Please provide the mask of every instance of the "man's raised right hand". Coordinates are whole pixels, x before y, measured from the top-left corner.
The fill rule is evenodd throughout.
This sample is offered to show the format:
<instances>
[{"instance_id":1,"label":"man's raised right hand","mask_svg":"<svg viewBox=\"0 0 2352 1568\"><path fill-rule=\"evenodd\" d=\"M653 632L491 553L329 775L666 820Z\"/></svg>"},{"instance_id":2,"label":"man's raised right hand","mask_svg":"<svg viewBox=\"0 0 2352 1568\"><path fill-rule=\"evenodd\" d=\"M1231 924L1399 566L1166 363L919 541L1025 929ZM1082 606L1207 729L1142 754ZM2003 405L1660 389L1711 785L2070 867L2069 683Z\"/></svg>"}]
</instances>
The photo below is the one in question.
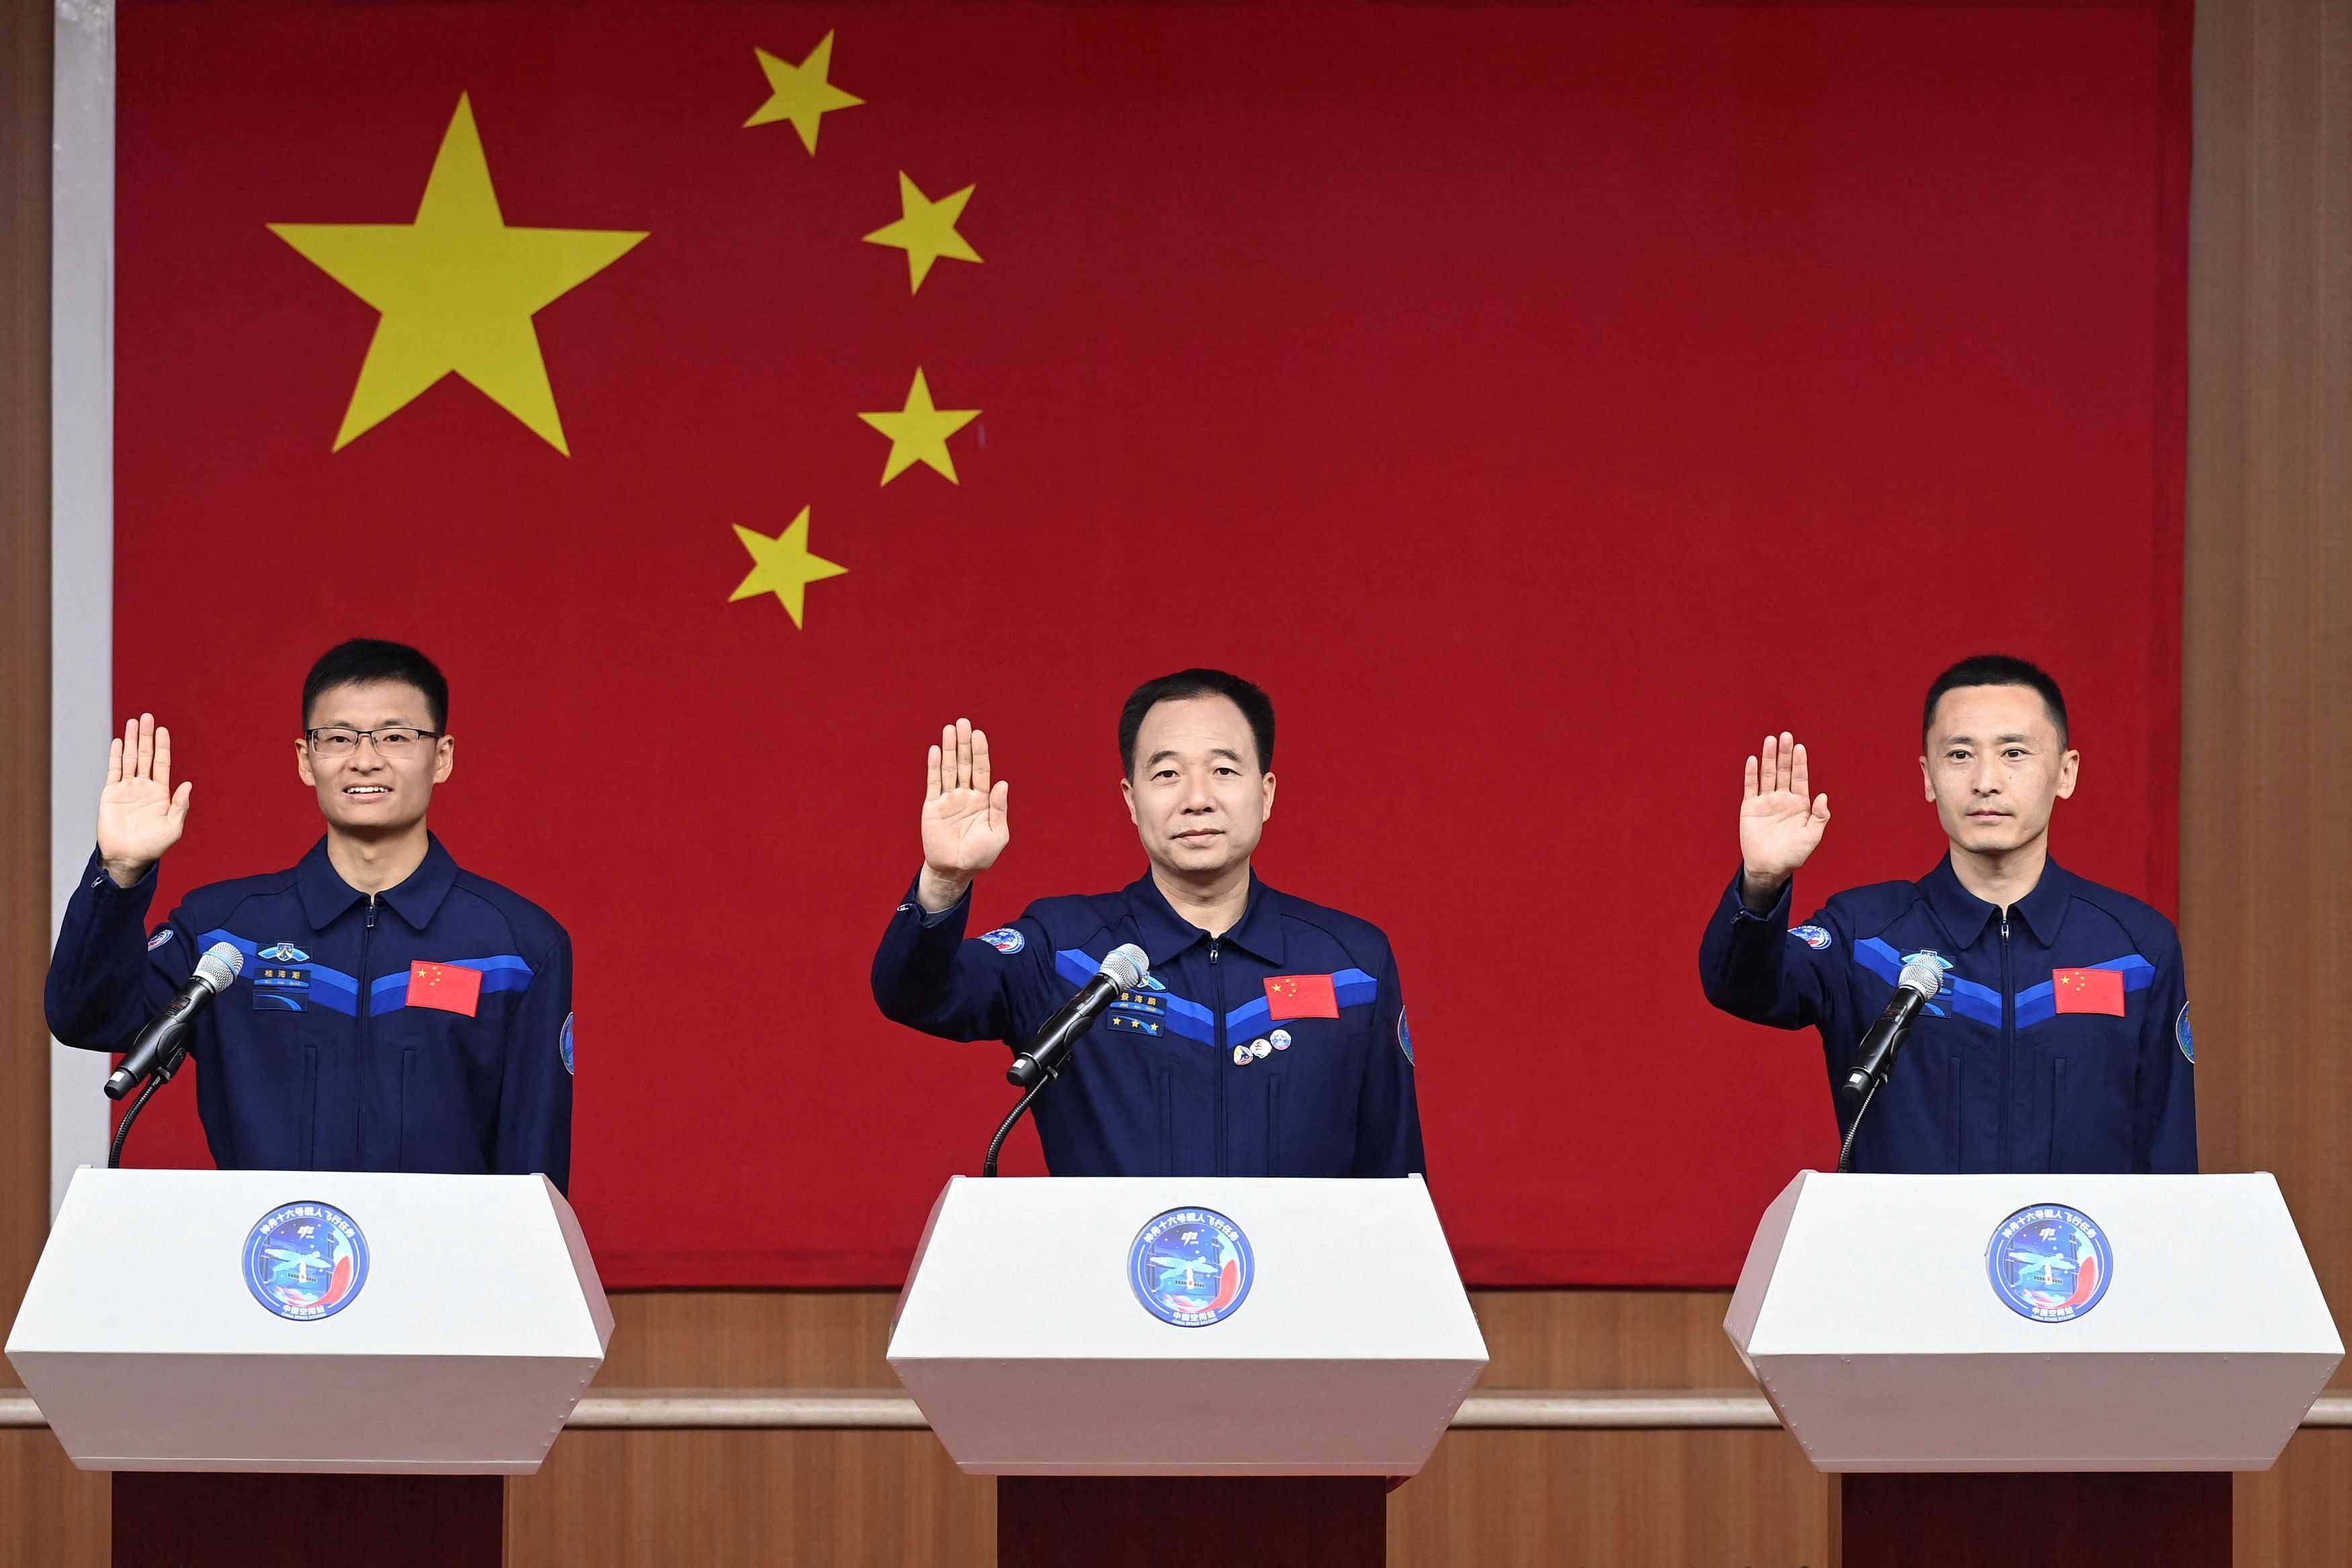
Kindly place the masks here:
<instances>
[{"instance_id":1,"label":"man's raised right hand","mask_svg":"<svg viewBox=\"0 0 2352 1568\"><path fill-rule=\"evenodd\" d=\"M924 868L918 883L918 902L934 914L950 907L962 897L973 877L992 865L1010 842L1007 821L1008 781L991 779L988 743L983 732L974 729L968 719L943 728L941 741L929 751L927 795L921 816Z\"/></svg>"},{"instance_id":2,"label":"man's raised right hand","mask_svg":"<svg viewBox=\"0 0 2352 1568\"><path fill-rule=\"evenodd\" d=\"M182 837L192 795L192 781L182 781L174 791L171 780L171 743L168 730L158 727L152 714L127 723L123 737L110 743L106 786L100 795L97 832L99 856L110 877L121 887L132 886Z\"/></svg>"},{"instance_id":3,"label":"man's raised right hand","mask_svg":"<svg viewBox=\"0 0 2352 1568\"><path fill-rule=\"evenodd\" d=\"M1764 738L1759 755L1748 758L1738 829L1743 863L1743 902L1760 914L1773 906L1787 881L1819 845L1831 815L1825 794L1811 798L1806 749L1785 732Z\"/></svg>"}]
</instances>

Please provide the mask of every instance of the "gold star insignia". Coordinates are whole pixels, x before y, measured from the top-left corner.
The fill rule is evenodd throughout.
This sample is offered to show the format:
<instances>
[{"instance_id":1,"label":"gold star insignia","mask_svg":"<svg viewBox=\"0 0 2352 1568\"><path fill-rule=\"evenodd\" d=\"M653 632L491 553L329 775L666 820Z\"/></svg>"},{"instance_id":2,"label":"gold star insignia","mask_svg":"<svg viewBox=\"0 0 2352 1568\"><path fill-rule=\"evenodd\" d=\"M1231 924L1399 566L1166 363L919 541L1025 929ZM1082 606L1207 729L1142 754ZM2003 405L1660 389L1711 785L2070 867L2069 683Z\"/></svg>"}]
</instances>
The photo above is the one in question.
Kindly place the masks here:
<instances>
[{"instance_id":1,"label":"gold star insignia","mask_svg":"<svg viewBox=\"0 0 2352 1568\"><path fill-rule=\"evenodd\" d=\"M730 597L730 602L772 591L783 604L796 628L803 627L805 588L810 582L845 574L847 568L812 554L806 546L812 508L805 507L778 538L772 539L755 530L736 524L733 528L756 564Z\"/></svg>"},{"instance_id":2,"label":"gold star insignia","mask_svg":"<svg viewBox=\"0 0 2352 1568\"><path fill-rule=\"evenodd\" d=\"M834 33L829 30L802 63L796 67L762 49L754 50L771 88L771 98L744 123L746 128L789 120L810 154L815 153L822 116L828 111L862 105L864 100L831 84L828 79Z\"/></svg>"},{"instance_id":3,"label":"gold star insignia","mask_svg":"<svg viewBox=\"0 0 2352 1568\"><path fill-rule=\"evenodd\" d=\"M983 260L955 227L975 187L969 185L936 202L929 201L904 171L899 173L902 218L863 237L866 242L902 248L907 251L910 275L910 293L919 290L933 263L941 256L974 263Z\"/></svg>"},{"instance_id":4,"label":"gold star insignia","mask_svg":"<svg viewBox=\"0 0 2352 1568\"><path fill-rule=\"evenodd\" d=\"M861 413L858 417L889 437L892 444L881 482L885 486L917 461L928 465L953 483L959 482L946 444L948 437L979 416L981 410L941 410L935 408L922 369L917 369L905 407L898 412Z\"/></svg>"},{"instance_id":5,"label":"gold star insignia","mask_svg":"<svg viewBox=\"0 0 2352 1568\"><path fill-rule=\"evenodd\" d=\"M462 95L436 159L413 225L268 225L271 231L382 314L333 448L341 448L453 372L474 385L562 452L568 450L532 319L535 313L611 264L646 236L644 233L511 227L503 221L467 96Z\"/></svg>"}]
</instances>

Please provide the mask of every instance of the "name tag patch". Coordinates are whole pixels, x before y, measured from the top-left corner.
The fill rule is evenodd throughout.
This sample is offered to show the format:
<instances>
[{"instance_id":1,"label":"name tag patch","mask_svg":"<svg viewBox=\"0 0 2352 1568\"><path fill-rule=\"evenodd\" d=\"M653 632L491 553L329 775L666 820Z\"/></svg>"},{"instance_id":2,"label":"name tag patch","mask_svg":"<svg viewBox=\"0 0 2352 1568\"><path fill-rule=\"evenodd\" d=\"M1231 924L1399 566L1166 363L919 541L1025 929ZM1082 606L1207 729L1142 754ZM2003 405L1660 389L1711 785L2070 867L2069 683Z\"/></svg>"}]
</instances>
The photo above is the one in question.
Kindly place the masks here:
<instances>
[{"instance_id":1,"label":"name tag patch","mask_svg":"<svg viewBox=\"0 0 2352 1568\"><path fill-rule=\"evenodd\" d=\"M307 1011L302 996L310 989L310 970L306 967L274 966L255 968L249 975L252 984L253 1011Z\"/></svg>"},{"instance_id":2,"label":"name tag patch","mask_svg":"<svg viewBox=\"0 0 2352 1568\"><path fill-rule=\"evenodd\" d=\"M481 971L462 966L417 961L411 963L405 1002L408 1007L426 1008L477 1017L482 980Z\"/></svg>"}]
</instances>

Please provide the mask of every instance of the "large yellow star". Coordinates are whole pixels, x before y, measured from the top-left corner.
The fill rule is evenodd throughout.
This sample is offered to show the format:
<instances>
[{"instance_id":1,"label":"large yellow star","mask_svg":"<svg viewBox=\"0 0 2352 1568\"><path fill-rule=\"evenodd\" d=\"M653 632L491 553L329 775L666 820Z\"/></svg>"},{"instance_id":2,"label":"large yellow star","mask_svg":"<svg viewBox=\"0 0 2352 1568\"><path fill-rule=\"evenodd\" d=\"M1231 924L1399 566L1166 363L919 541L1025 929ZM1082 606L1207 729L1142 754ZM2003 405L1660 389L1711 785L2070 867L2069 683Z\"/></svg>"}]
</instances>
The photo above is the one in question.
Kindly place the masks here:
<instances>
[{"instance_id":1,"label":"large yellow star","mask_svg":"<svg viewBox=\"0 0 2352 1568\"><path fill-rule=\"evenodd\" d=\"M812 508L804 507L782 535L773 539L737 524L733 528L756 564L730 597L730 602L772 591L782 601L797 629L803 625L804 595L807 583L846 573L847 568L812 554L806 546Z\"/></svg>"},{"instance_id":2,"label":"large yellow star","mask_svg":"<svg viewBox=\"0 0 2352 1568\"><path fill-rule=\"evenodd\" d=\"M830 30L798 67L761 49L754 50L771 88L771 97L745 123L746 129L787 119L793 123L808 152L814 154L823 114L829 111L861 105L865 100L832 85L827 78L835 34Z\"/></svg>"},{"instance_id":3,"label":"large yellow star","mask_svg":"<svg viewBox=\"0 0 2352 1568\"><path fill-rule=\"evenodd\" d=\"M413 225L270 224L269 229L382 314L333 448L339 450L452 372L463 377L568 456L568 449L531 318L536 312L605 267L646 237L645 233L509 227L502 218L467 96L462 96L440 147Z\"/></svg>"},{"instance_id":4,"label":"large yellow star","mask_svg":"<svg viewBox=\"0 0 2352 1568\"><path fill-rule=\"evenodd\" d=\"M935 260L943 256L975 263L983 260L955 227L975 187L969 185L935 203L928 200L910 178L903 171L899 174L902 218L863 237L867 242L906 249L910 271L910 293L918 291Z\"/></svg>"},{"instance_id":5,"label":"large yellow star","mask_svg":"<svg viewBox=\"0 0 2352 1568\"><path fill-rule=\"evenodd\" d=\"M935 408L922 369L917 369L905 407L898 412L861 413L858 417L889 437L892 444L881 482L885 486L917 461L927 464L952 483L959 482L946 444L948 437L979 416L981 410L941 410Z\"/></svg>"}]
</instances>

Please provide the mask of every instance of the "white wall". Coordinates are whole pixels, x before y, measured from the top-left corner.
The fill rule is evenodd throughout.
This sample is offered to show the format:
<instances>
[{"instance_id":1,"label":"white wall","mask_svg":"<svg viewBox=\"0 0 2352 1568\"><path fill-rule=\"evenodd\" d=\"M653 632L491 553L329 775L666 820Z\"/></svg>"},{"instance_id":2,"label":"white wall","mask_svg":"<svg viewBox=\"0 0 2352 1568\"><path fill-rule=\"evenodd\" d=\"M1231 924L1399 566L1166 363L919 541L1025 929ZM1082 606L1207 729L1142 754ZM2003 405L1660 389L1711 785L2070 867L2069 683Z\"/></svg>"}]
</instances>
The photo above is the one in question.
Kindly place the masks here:
<instances>
[{"instance_id":1,"label":"white wall","mask_svg":"<svg viewBox=\"0 0 2352 1568\"><path fill-rule=\"evenodd\" d=\"M56 0L52 206L51 868L53 932L91 850L96 799L103 776L111 717L113 286L115 0ZM104 1054L70 1050L51 1041L51 1209L53 1216L76 1166L105 1162L110 1128L102 1086L110 1064Z\"/></svg>"}]
</instances>

